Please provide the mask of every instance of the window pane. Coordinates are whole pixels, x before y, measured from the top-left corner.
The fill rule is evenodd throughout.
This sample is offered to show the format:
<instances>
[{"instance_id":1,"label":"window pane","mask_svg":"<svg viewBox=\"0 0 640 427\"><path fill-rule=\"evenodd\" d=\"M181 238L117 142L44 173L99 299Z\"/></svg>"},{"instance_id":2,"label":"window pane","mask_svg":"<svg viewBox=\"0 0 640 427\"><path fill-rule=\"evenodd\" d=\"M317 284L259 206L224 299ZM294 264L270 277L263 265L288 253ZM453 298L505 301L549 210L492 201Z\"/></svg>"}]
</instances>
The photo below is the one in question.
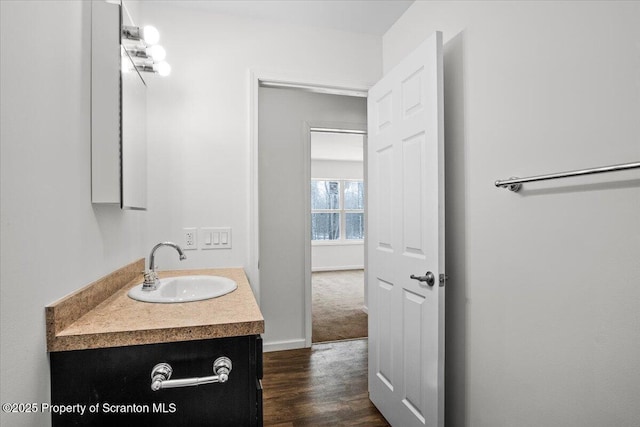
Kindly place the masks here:
<instances>
[{"instance_id":1,"label":"window pane","mask_svg":"<svg viewBox=\"0 0 640 427\"><path fill-rule=\"evenodd\" d=\"M340 213L312 213L311 235L312 240L338 240L340 237Z\"/></svg>"},{"instance_id":2,"label":"window pane","mask_svg":"<svg viewBox=\"0 0 640 427\"><path fill-rule=\"evenodd\" d=\"M351 240L360 240L364 239L364 213L346 213L346 239Z\"/></svg>"},{"instance_id":3,"label":"window pane","mask_svg":"<svg viewBox=\"0 0 640 427\"><path fill-rule=\"evenodd\" d=\"M311 206L312 210L319 209L340 209L339 199L340 201L340 189L338 181L311 181Z\"/></svg>"},{"instance_id":4,"label":"window pane","mask_svg":"<svg viewBox=\"0 0 640 427\"><path fill-rule=\"evenodd\" d=\"M360 210L364 209L364 190L362 181L346 181L345 184L344 203L345 209L350 210Z\"/></svg>"}]
</instances>

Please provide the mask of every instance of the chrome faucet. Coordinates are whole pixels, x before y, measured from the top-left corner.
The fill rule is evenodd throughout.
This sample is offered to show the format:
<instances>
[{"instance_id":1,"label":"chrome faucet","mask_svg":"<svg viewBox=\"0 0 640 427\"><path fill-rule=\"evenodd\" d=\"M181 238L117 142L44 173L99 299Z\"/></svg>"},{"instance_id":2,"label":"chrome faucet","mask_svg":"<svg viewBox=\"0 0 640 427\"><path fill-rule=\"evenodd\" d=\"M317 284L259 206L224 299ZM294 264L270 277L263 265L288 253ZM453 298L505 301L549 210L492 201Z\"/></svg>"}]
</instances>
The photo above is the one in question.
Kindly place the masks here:
<instances>
[{"instance_id":1,"label":"chrome faucet","mask_svg":"<svg viewBox=\"0 0 640 427\"><path fill-rule=\"evenodd\" d=\"M144 273L144 282L141 290L150 291L156 290L159 283L159 279L155 270L155 253L157 249L163 246L168 246L172 247L178 251L180 260L185 260L186 256L183 252L181 248L176 244L171 242L161 242L154 246L151 251L149 259L149 270Z\"/></svg>"}]
</instances>

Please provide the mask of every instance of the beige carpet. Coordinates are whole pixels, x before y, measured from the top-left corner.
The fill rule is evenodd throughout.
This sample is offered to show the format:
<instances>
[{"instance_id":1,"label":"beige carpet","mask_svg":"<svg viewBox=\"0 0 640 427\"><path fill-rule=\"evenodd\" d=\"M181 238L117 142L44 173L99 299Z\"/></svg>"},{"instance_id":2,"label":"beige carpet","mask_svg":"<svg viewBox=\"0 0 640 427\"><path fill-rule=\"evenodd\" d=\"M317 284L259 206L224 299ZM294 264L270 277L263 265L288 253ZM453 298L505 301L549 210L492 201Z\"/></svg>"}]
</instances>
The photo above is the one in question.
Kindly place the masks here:
<instances>
[{"instance_id":1,"label":"beige carpet","mask_svg":"<svg viewBox=\"0 0 640 427\"><path fill-rule=\"evenodd\" d=\"M312 342L318 342L332 341L368 337L367 314L363 311L364 301L364 270L349 270L347 271L323 272L312 272L312 296L313 300L312 313L313 320L312 329Z\"/></svg>"}]
</instances>

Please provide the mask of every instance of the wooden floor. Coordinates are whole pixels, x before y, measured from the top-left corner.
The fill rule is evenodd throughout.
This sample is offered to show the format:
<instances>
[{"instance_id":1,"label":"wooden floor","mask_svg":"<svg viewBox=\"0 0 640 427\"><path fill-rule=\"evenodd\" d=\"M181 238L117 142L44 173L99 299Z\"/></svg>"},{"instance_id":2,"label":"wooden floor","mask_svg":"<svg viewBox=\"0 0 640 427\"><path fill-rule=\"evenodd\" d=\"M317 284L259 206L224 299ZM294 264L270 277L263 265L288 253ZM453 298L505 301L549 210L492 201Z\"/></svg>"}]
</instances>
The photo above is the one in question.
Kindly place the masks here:
<instances>
[{"instance_id":1,"label":"wooden floor","mask_svg":"<svg viewBox=\"0 0 640 427\"><path fill-rule=\"evenodd\" d=\"M264 353L263 404L265 426L291 427L306 426L360 426L373 427L389 425L368 398L367 385L367 339L316 344L310 349L305 349Z\"/></svg>"}]
</instances>

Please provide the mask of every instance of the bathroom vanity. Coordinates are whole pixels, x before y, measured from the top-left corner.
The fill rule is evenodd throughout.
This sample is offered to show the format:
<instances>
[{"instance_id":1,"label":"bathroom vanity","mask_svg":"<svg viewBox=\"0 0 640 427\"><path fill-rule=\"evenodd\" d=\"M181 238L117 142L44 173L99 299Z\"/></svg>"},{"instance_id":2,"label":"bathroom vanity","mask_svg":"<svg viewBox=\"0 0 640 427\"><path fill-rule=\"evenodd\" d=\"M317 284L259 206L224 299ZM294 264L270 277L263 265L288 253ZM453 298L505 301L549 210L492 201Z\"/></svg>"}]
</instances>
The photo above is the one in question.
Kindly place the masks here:
<instances>
[{"instance_id":1,"label":"bathroom vanity","mask_svg":"<svg viewBox=\"0 0 640 427\"><path fill-rule=\"evenodd\" d=\"M169 304L148 303L132 300L126 293L143 279L144 260L140 260L46 307L48 348L51 365L51 404L66 413L52 413L52 426L82 425L91 426L136 425L173 426L262 426L262 341L260 335L264 330L264 321L242 268L160 272L160 277L207 274L231 278L239 287L229 294L209 300ZM152 371L157 364L161 367L154 372L156 382L152 390ZM230 363L221 370L219 362L225 357ZM166 365L159 364L168 364L172 373L163 376ZM188 386L177 380L188 380Z\"/></svg>"}]
</instances>

